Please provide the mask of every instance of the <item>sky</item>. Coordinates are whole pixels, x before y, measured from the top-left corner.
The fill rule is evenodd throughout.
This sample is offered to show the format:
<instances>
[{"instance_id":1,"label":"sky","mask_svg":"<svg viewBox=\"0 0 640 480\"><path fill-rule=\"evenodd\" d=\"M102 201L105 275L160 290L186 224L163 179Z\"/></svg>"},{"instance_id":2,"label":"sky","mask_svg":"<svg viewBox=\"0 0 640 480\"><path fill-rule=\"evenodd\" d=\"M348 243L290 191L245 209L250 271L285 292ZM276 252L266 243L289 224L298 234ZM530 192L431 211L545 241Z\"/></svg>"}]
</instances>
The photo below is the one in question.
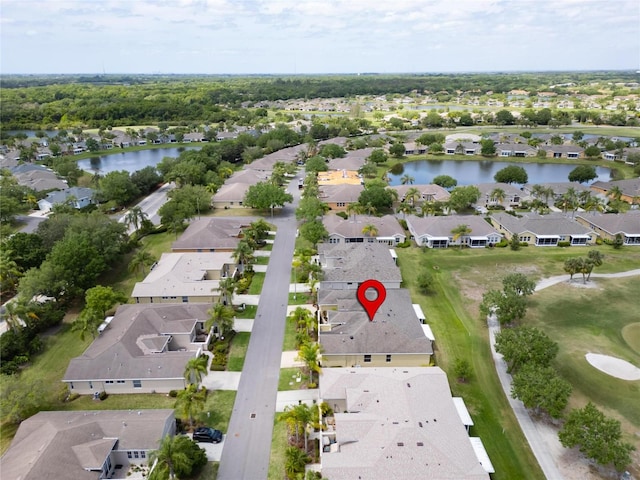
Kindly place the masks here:
<instances>
[{"instance_id":1,"label":"sky","mask_svg":"<svg viewBox=\"0 0 640 480\"><path fill-rule=\"evenodd\" d=\"M587 70L640 70L640 0L0 0L0 73L52 73L235 74L405 73Z\"/></svg>"}]
</instances>

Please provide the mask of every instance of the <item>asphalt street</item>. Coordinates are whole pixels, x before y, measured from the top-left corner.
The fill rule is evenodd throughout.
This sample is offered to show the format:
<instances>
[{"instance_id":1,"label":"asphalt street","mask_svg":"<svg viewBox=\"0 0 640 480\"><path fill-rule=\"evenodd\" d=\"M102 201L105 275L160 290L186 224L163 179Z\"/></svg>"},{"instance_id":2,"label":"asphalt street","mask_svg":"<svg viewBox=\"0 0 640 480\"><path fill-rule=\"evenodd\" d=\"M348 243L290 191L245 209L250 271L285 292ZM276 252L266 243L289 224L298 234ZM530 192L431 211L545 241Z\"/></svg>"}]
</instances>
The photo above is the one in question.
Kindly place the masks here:
<instances>
[{"instance_id":1,"label":"asphalt street","mask_svg":"<svg viewBox=\"0 0 640 480\"><path fill-rule=\"evenodd\" d=\"M277 226L277 232L257 310L243 369L223 449L217 478L221 480L258 480L267 479L277 394L287 309L291 267L297 226L294 212L300 196L295 178L288 189L294 196L293 204L287 206L275 219L265 218Z\"/></svg>"}]
</instances>

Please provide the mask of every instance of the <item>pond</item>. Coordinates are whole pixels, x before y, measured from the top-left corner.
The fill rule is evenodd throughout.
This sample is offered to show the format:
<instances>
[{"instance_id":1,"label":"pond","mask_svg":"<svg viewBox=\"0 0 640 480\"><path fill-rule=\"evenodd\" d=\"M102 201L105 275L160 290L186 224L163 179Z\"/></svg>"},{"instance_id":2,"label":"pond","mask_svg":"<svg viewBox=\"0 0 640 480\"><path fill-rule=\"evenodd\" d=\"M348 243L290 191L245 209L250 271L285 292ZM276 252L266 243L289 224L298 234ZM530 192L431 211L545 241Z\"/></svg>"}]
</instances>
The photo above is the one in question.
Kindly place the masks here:
<instances>
[{"instance_id":1,"label":"pond","mask_svg":"<svg viewBox=\"0 0 640 480\"><path fill-rule=\"evenodd\" d=\"M79 168L93 174L98 173L102 175L114 171L126 171L130 173L140 170L148 166L154 167L161 162L164 157L178 157L181 152L185 150L202 148L200 147L172 147L170 148L163 148L123 152L98 156L80 160L77 162Z\"/></svg>"},{"instance_id":2,"label":"pond","mask_svg":"<svg viewBox=\"0 0 640 480\"><path fill-rule=\"evenodd\" d=\"M568 181L568 174L577 166L572 164L547 164L494 161L464 161L442 160L421 160L405 163L403 172L395 175L389 173L390 185L399 185L403 175L408 175L414 178L414 184L427 184L432 183L433 178L439 175L448 175L456 179L459 185L469 185L494 182L493 176L500 170L511 165L522 166L528 173L528 183L536 184ZM596 167L596 172L598 176L594 181L609 181L611 172L608 168Z\"/></svg>"}]
</instances>

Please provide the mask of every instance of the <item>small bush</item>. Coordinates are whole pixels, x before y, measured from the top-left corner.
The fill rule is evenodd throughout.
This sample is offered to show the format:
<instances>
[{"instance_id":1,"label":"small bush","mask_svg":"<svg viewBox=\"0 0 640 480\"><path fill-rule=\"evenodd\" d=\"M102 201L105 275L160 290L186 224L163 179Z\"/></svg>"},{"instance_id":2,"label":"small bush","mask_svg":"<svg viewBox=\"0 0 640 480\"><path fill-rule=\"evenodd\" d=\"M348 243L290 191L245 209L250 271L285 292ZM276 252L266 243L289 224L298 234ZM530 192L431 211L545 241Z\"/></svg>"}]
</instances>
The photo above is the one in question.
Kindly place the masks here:
<instances>
[{"instance_id":1,"label":"small bush","mask_svg":"<svg viewBox=\"0 0 640 480\"><path fill-rule=\"evenodd\" d=\"M403 242L399 243L395 245L398 248L407 248L411 245L411 241L410 240L406 240Z\"/></svg>"},{"instance_id":2,"label":"small bush","mask_svg":"<svg viewBox=\"0 0 640 480\"><path fill-rule=\"evenodd\" d=\"M340 211L341 212L336 212L336 215L346 220L347 218L348 220L348 216L346 212Z\"/></svg>"},{"instance_id":3,"label":"small bush","mask_svg":"<svg viewBox=\"0 0 640 480\"><path fill-rule=\"evenodd\" d=\"M67 402L71 402L75 400L80 397L80 394L79 394L75 392L69 395L66 400Z\"/></svg>"},{"instance_id":4,"label":"small bush","mask_svg":"<svg viewBox=\"0 0 640 480\"><path fill-rule=\"evenodd\" d=\"M401 226L404 230L408 230L408 225L405 219L399 219L398 221Z\"/></svg>"},{"instance_id":5,"label":"small bush","mask_svg":"<svg viewBox=\"0 0 640 480\"><path fill-rule=\"evenodd\" d=\"M569 241L561 241L556 245L559 247L564 247L562 248L570 247L570 245L571 245Z\"/></svg>"},{"instance_id":6,"label":"small bush","mask_svg":"<svg viewBox=\"0 0 640 480\"><path fill-rule=\"evenodd\" d=\"M105 390L101 391L99 395L99 399L102 401L106 400L108 397L108 395Z\"/></svg>"},{"instance_id":7,"label":"small bush","mask_svg":"<svg viewBox=\"0 0 640 480\"><path fill-rule=\"evenodd\" d=\"M168 395L172 398L176 398L178 393L178 391L176 390L170 390Z\"/></svg>"},{"instance_id":8,"label":"small bush","mask_svg":"<svg viewBox=\"0 0 640 480\"><path fill-rule=\"evenodd\" d=\"M508 246L509 242L504 239L501 240L501 241L496 244L495 245L496 248L504 248Z\"/></svg>"}]
</instances>

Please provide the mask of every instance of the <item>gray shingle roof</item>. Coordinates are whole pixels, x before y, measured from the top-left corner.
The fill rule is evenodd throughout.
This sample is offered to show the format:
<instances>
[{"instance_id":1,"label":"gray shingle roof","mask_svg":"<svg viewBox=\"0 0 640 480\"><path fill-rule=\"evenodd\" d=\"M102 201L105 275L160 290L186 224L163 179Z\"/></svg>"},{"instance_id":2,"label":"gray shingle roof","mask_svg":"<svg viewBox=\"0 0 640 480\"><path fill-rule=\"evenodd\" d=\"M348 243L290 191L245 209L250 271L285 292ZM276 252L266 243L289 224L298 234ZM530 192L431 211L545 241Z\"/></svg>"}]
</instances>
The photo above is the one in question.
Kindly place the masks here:
<instances>
[{"instance_id":1,"label":"gray shingle roof","mask_svg":"<svg viewBox=\"0 0 640 480\"><path fill-rule=\"evenodd\" d=\"M402 279L399 268L395 263L390 253L387 245L372 243L333 245L324 243L318 245L318 251L323 270L324 280L334 282L360 282L370 279L375 279L381 282L401 282Z\"/></svg>"},{"instance_id":2,"label":"gray shingle roof","mask_svg":"<svg viewBox=\"0 0 640 480\"><path fill-rule=\"evenodd\" d=\"M491 215L492 218L513 234L521 234L525 232L530 232L536 235L586 235L593 232L584 226L560 213L553 213L546 215L541 215L534 213L526 213L520 219L505 213L496 213Z\"/></svg>"},{"instance_id":3,"label":"gray shingle roof","mask_svg":"<svg viewBox=\"0 0 640 480\"><path fill-rule=\"evenodd\" d=\"M334 214L328 214L323 217L323 223L329 234L330 235L339 235L346 238L362 238L366 237L362 231L365 226L372 225L376 227L378 231L377 237L386 237L405 236L404 231L394 216L390 215L379 217L363 215L350 216L350 218L345 219Z\"/></svg>"},{"instance_id":4,"label":"gray shingle roof","mask_svg":"<svg viewBox=\"0 0 640 480\"><path fill-rule=\"evenodd\" d=\"M42 411L22 422L8 450L2 458L2 477L8 479L34 480L71 478L82 480L98 480L101 472L83 470L85 467L100 468L117 440L116 450L152 450L158 448L159 441L166 432L173 421L173 410L166 409L162 410L60 411Z\"/></svg>"},{"instance_id":5,"label":"gray shingle roof","mask_svg":"<svg viewBox=\"0 0 640 480\"><path fill-rule=\"evenodd\" d=\"M182 378L187 361L195 356L196 351L172 351L154 354L149 341L160 336L189 333L194 328L197 321L206 321L209 317L207 312L209 304L184 303L180 304L129 304L120 306L109 326L87 349L82 355L71 360L63 378L64 381L98 380L169 379Z\"/></svg>"},{"instance_id":6,"label":"gray shingle roof","mask_svg":"<svg viewBox=\"0 0 640 480\"><path fill-rule=\"evenodd\" d=\"M589 213L577 213L575 217L598 227L612 235L620 234L640 235L640 210L635 210L620 214L605 214L593 212Z\"/></svg>"},{"instance_id":7,"label":"gray shingle roof","mask_svg":"<svg viewBox=\"0 0 640 480\"><path fill-rule=\"evenodd\" d=\"M255 185L248 183L233 183L231 184L226 184L222 185L218 191L214 194L212 198L212 202L242 202L244 199L246 193L250 186Z\"/></svg>"},{"instance_id":8,"label":"gray shingle roof","mask_svg":"<svg viewBox=\"0 0 640 480\"><path fill-rule=\"evenodd\" d=\"M345 293L346 298L338 299L338 311L328 311L328 322L332 327L330 331L320 331L319 336L319 342L322 346L325 355L361 354L433 354L431 343L426 337L419 321L413 309L409 292L405 289L388 289L386 298L371 321L357 299L355 290L348 290L351 298Z\"/></svg>"},{"instance_id":9,"label":"gray shingle roof","mask_svg":"<svg viewBox=\"0 0 640 480\"><path fill-rule=\"evenodd\" d=\"M473 215L460 215L419 217L412 215L408 215L406 220L418 236L428 235L434 237L452 237L451 231L460 225L465 224L471 229L471 236L487 236L493 234L501 235L488 223L482 217Z\"/></svg>"},{"instance_id":10,"label":"gray shingle roof","mask_svg":"<svg viewBox=\"0 0 640 480\"><path fill-rule=\"evenodd\" d=\"M341 185L324 185L320 187L319 199L325 202L344 202L346 203L357 202L360 195L364 188L364 186L362 185L339 184Z\"/></svg>"},{"instance_id":11,"label":"gray shingle roof","mask_svg":"<svg viewBox=\"0 0 640 480\"><path fill-rule=\"evenodd\" d=\"M400 201L403 201L410 189L415 188L419 190L422 196L422 199L427 199L431 198L435 201L447 201L450 197L450 193L444 188L434 184L413 184L411 185L398 185L389 187L399 192L398 193ZM423 200L418 200L419 202Z\"/></svg>"},{"instance_id":12,"label":"gray shingle roof","mask_svg":"<svg viewBox=\"0 0 640 480\"><path fill-rule=\"evenodd\" d=\"M212 217L192 221L186 230L182 233L180 237L172 246L172 250L193 250L200 249L202 250L235 249L240 240L239 235L242 229L248 227L252 221L257 219L253 217Z\"/></svg>"},{"instance_id":13,"label":"gray shingle roof","mask_svg":"<svg viewBox=\"0 0 640 480\"><path fill-rule=\"evenodd\" d=\"M413 368L324 369L319 387L321 399L331 405L333 400L346 400L350 413L335 413L336 439L340 446L337 452L324 453L322 457L322 474L333 480L350 480L363 477L368 480L409 479L488 480L489 476L479 462L453 402L445 373L439 367Z\"/></svg>"}]
</instances>

